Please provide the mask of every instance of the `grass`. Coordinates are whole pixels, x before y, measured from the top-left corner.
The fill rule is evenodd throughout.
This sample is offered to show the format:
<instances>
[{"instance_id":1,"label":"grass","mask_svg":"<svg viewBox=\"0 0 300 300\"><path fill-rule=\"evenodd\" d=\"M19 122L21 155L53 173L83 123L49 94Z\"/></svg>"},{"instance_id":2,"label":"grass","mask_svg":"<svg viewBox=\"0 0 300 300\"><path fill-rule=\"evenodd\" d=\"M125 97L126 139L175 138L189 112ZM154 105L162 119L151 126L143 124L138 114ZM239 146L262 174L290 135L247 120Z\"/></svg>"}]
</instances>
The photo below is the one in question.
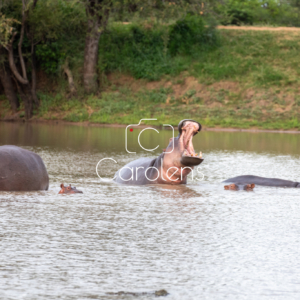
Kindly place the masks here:
<instances>
[{"instance_id":1,"label":"grass","mask_svg":"<svg viewBox=\"0 0 300 300\"><path fill-rule=\"evenodd\" d=\"M112 60L116 59L116 51L100 58L101 65L106 67L106 84L102 86L101 93L87 98L66 100L63 93L50 94L39 90L39 95L42 104L39 111L33 118L40 119L60 119L73 122L80 122L87 121L95 123L120 124L129 124L136 123L142 118L157 118L153 125L169 124L176 125L180 119L189 118L198 120L206 127L217 127L279 129L300 129L300 91L299 87L300 63L300 34L296 32L280 32L229 30L219 30L220 46L203 51L203 48L193 47L193 54L178 54L174 59L170 56L162 57L158 60L152 59L150 50L145 50L146 57L144 63L149 65L141 64L141 55L136 58L131 55L124 57L128 48L121 53L124 61L119 67ZM162 65L164 62L169 66L164 69Z\"/></svg>"}]
</instances>

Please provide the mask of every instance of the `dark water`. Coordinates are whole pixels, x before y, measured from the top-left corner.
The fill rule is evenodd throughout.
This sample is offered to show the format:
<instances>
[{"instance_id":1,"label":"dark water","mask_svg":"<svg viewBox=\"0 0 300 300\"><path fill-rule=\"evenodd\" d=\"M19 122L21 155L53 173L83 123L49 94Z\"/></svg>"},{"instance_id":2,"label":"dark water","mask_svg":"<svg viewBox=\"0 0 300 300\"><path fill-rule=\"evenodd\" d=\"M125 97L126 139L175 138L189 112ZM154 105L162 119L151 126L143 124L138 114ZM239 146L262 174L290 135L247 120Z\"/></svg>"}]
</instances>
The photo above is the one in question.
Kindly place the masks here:
<instances>
[{"instance_id":1,"label":"dark water","mask_svg":"<svg viewBox=\"0 0 300 300\"><path fill-rule=\"evenodd\" d=\"M96 165L101 158L113 158L117 163L106 159L98 170L101 177L111 178L117 169L133 159L143 156L154 156L149 152L142 151L137 142L139 130L128 131L128 149L137 154L128 154L125 149L125 129L47 125L0 123L0 144L14 144L39 153L45 162L50 178L50 188L47 192L13 193L0 192L0 299L153 299L155 290L165 289L170 293L165 299L300 299L300 189L292 189L257 187L253 193L224 191L221 181L232 176L250 174L300 181L300 135L267 133L245 133L203 132L194 137L195 150L203 152L204 161L200 168L205 180L199 182L190 180L186 186L119 186L107 180L101 182L96 173ZM156 155L166 146L173 131L156 131L145 130L140 142L146 148L153 148L159 145ZM74 185L85 193L81 195L57 195L61 182ZM139 296L106 294L119 291L134 292L150 292Z\"/></svg>"}]
</instances>

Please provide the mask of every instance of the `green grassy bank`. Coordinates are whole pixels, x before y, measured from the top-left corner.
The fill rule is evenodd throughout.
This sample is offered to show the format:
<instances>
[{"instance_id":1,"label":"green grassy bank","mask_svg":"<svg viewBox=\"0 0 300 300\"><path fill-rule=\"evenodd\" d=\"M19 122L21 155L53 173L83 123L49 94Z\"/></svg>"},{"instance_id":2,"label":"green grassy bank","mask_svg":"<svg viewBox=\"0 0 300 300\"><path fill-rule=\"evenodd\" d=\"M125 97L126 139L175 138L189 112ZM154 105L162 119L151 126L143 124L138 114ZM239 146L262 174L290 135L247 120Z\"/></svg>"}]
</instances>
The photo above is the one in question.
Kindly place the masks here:
<instances>
[{"instance_id":1,"label":"green grassy bank","mask_svg":"<svg viewBox=\"0 0 300 300\"><path fill-rule=\"evenodd\" d=\"M182 118L192 118L209 127L255 128L268 129L300 129L300 31L294 31L250 31L221 29L218 34L218 45L203 50L199 47L191 47L187 53L180 51L175 55L155 56L151 57L152 53L143 43L134 55L126 54L127 49L125 41L118 43L119 39L107 41L108 35L100 48L99 66L102 71L101 80L102 88L97 95L86 97L69 97L63 89L55 84L50 88L40 87L38 94L41 100L40 110L34 114L33 119L56 120L64 120L74 122L112 123L127 124L135 123L142 118L157 118L157 125L164 123L176 125ZM19 119L25 116L21 108L17 115L12 116L6 100L1 97L0 102L1 119L15 118ZM120 37L124 32L118 29ZM150 40L149 47L153 44Z\"/></svg>"}]
</instances>

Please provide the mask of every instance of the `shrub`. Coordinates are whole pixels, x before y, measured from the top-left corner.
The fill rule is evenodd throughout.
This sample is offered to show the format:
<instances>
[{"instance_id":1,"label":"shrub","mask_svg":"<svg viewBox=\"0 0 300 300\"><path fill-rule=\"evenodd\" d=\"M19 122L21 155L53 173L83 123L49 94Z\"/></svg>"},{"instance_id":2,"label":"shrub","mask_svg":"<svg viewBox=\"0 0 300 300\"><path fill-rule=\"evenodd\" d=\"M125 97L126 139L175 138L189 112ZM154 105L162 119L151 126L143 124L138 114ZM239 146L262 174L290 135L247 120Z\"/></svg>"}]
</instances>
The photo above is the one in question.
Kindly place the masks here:
<instances>
[{"instance_id":1,"label":"shrub","mask_svg":"<svg viewBox=\"0 0 300 300\"><path fill-rule=\"evenodd\" d=\"M57 73L59 66L61 65L65 58L65 54L62 50L62 45L55 41L53 42L44 43L36 46L36 55L42 69L48 74L53 74Z\"/></svg>"},{"instance_id":2,"label":"shrub","mask_svg":"<svg viewBox=\"0 0 300 300\"><path fill-rule=\"evenodd\" d=\"M209 42L209 35L207 35L207 30L204 23L203 19L197 16L192 16L188 15L182 20L177 21L175 24L170 27L169 40L168 47L171 55L182 54L191 54L192 46L197 45L203 45Z\"/></svg>"},{"instance_id":3,"label":"shrub","mask_svg":"<svg viewBox=\"0 0 300 300\"><path fill-rule=\"evenodd\" d=\"M194 16L189 16L171 26L153 26L150 28L145 28L136 24L125 25L114 24L107 29L103 34L100 40L99 57L99 70L107 72L117 70L121 72L129 73L136 78L145 78L151 80L158 80L162 75L167 74L177 75L182 71L190 67L191 59L191 53L198 54L212 48L217 44L216 32L210 28L206 28L202 19Z\"/></svg>"}]
</instances>

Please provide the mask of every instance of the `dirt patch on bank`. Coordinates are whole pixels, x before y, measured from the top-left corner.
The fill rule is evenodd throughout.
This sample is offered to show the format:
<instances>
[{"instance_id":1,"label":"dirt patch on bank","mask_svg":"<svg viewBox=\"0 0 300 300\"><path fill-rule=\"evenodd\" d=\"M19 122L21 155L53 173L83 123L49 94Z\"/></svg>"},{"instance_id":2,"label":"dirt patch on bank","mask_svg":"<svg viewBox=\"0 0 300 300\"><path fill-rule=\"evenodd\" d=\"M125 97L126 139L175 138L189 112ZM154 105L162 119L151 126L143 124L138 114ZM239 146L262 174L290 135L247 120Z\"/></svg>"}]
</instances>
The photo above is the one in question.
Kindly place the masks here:
<instances>
[{"instance_id":1,"label":"dirt patch on bank","mask_svg":"<svg viewBox=\"0 0 300 300\"><path fill-rule=\"evenodd\" d=\"M260 26L262 27L252 26L217 26L218 29L222 29L239 30L246 30L251 31L249 30L256 31L276 31L278 32L283 31L296 32L300 33L300 28L296 27L268 27Z\"/></svg>"},{"instance_id":2,"label":"dirt patch on bank","mask_svg":"<svg viewBox=\"0 0 300 300\"><path fill-rule=\"evenodd\" d=\"M236 93L240 91L239 83L231 81L222 81L214 83L210 85L203 84L196 78L192 76L187 76L183 74L171 80L165 79L158 81L147 82L146 80L142 79L134 79L131 75L117 74L112 73L107 76L110 84L106 91L110 91L113 87L113 89L122 87L126 87L135 93L141 91L145 89L150 90L156 90L162 88L171 88L170 96L172 96L177 99L184 97L190 93L192 93L196 97L200 97L204 102L212 100L211 94L216 92L223 91L234 92Z\"/></svg>"}]
</instances>

